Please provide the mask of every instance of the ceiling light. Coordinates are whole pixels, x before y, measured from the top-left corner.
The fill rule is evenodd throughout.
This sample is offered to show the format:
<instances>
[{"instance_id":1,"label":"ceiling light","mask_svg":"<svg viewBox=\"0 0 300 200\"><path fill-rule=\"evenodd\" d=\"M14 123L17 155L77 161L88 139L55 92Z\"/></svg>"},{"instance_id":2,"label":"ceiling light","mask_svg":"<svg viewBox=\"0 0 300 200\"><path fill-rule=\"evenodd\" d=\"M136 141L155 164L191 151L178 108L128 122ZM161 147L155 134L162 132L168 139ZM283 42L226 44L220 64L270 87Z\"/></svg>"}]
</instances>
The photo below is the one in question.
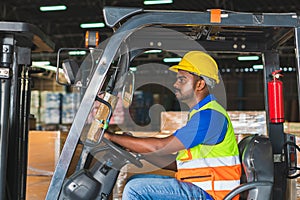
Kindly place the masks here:
<instances>
[{"instance_id":1,"label":"ceiling light","mask_svg":"<svg viewBox=\"0 0 300 200\"><path fill-rule=\"evenodd\" d=\"M167 63L174 62L180 62L182 58L165 58L164 57L163 62Z\"/></svg>"},{"instance_id":2,"label":"ceiling light","mask_svg":"<svg viewBox=\"0 0 300 200\"><path fill-rule=\"evenodd\" d=\"M46 12L49 11L58 11L65 10L68 8L64 5L57 5L53 6L42 6L40 7L40 11Z\"/></svg>"},{"instance_id":3,"label":"ceiling light","mask_svg":"<svg viewBox=\"0 0 300 200\"><path fill-rule=\"evenodd\" d=\"M56 72L56 68L55 66L51 66L50 63L50 61L33 61L32 63L32 67L41 68L47 70ZM58 69L60 70L61 73L62 71L62 69Z\"/></svg>"},{"instance_id":4,"label":"ceiling light","mask_svg":"<svg viewBox=\"0 0 300 200\"><path fill-rule=\"evenodd\" d=\"M254 61L259 60L259 56L239 56L236 58L240 61Z\"/></svg>"},{"instance_id":5,"label":"ceiling light","mask_svg":"<svg viewBox=\"0 0 300 200\"><path fill-rule=\"evenodd\" d=\"M83 28L101 28L105 27L105 24L101 22L97 23L86 23L80 24L80 27Z\"/></svg>"},{"instance_id":6,"label":"ceiling light","mask_svg":"<svg viewBox=\"0 0 300 200\"><path fill-rule=\"evenodd\" d=\"M32 65L37 66L43 66L50 65L50 61L34 61L33 60Z\"/></svg>"},{"instance_id":7,"label":"ceiling light","mask_svg":"<svg viewBox=\"0 0 300 200\"><path fill-rule=\"evenodd\" d=\"M82 55L86 55L87 52L85 51L69 51L68 54L71 55L76 56L79 55L77 56Z\"/></svg>"},{"instance_id":8,"label":"ceiling light","mask_svg":"<svg viewBox=\"0 0 300 200\"><path fill-rule=\"evenodd\" d=\"M150 50L143 52L146 54L158 53L161 53L163 51L161 50Z\"/></svg>"},{"instance_id":9,"label":"ceiling light","mask_svg":"<svg viewBox=\"0 0 300 200\"><path fill-rule=\"evenodd\" d=\"M169 4L173 3L173 0L145 0L144 3L144 5L149 5L164 4Z\"/></svg>"},{"instance_id":10,"label":"ceiling light","mask_svg":"<svg viewBox=\"0 0 300 200\"><path fill-rule=\"evenodd\" d=\"M253 65L252 68L256 70L260 70L263 69L263 65L261 64L256 64L258 65Z\"/></svg>"}]
</instances>

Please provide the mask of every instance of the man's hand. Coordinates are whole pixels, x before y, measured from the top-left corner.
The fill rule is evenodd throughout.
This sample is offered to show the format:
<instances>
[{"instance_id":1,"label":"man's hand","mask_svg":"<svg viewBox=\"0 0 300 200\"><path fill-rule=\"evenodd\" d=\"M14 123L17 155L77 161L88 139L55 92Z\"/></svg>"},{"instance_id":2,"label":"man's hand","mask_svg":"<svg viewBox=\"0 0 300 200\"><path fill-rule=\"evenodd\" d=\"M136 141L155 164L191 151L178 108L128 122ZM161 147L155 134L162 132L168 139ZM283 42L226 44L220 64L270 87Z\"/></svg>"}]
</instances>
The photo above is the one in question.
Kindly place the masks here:
<instances>
[{"instance_id":1,"label":"man's hand","mask_svg":"<svg viewBox=\"0 0 300 200\"><path fill-rule=\"evenodd\" d=\"M105 138L109 140L112 140L112 138L115 134L116 133L108 132L106 131L104 135ZM119 135L123 135L132 136L132 133L128 132L122 132L122 134L116 134Z\"/></svg>"},{"instance_id":2,"label":"man's hand","mask_svg":"<svg viewBox=\"0 0 300 200\"><path fill-rule=\"evenodd\" d=\"M109 132L105 132L104 137L105 138L113 142L121 148L127 151L131 151L130 149L126 148L115 142L114 142L112 138L115 136L113 135L123 135L132 136L132 133L128 132L122 132L122 134L117 134Z\"/></svg>"},{"instance_id":3,"label":"man's hand","mask_svg":"<svg viewBox=\"0 0 300 200\"><path fill-rule=\"evenodd\" d=\"M153 137L145 138L135 137L129 132L124 132L121 134L117 134L106 132L104 135L105 138L123 147L127 150L137 153L143 154L143 159L144 159L153 164L162 168L176 171L176 165L175 160L176 156L175 152L184 148L183 144L175 137L171 136L164 138L157 138Z\"/></svg>"},{"instance_id":4,"label":"man's hand","mask_svg":"<svg viewBox=\"0 0 300 200\"><path fill-rule=\"evenodd\" d=\"M104 138L105 138L109 140L111 140L112 134L114 133L106 132L105 131Z\"/></svg>"}]
</instances>

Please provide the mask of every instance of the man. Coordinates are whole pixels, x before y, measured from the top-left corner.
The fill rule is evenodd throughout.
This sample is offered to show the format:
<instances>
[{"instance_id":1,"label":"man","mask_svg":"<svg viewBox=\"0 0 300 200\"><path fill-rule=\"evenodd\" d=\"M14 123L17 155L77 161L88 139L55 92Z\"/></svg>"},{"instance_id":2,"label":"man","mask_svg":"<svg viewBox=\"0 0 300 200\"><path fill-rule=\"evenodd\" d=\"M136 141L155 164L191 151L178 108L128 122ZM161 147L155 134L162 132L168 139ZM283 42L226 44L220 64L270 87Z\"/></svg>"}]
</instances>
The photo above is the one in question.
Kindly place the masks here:
<instances>
[{"instance_id":1,"label":"man","mask_svg":"<svg viewBox=\"0 0 300 200\"><path fill-rule=\"evenodd\" d=\"M209 93L209 88L219 83L218 70L217 64L212 57L205 53L200 51L193 51L186 53L178 65L170 67L170 70L177 72L177 79L174 85L176 98L181 101L187 104L190 109L187 125L179 129L172 135L165 138L141 138L125 135L105 134L106 138L126 148L131 151L145 155L145 159L155 164L164 168L176 171L175 178L156 175L137 175L131 178L127 183L124 189L123 196L123 200L144 199L153 199L157 200L176 199L223 199L225 195L239 184L241 169L239 158L237 145L231 122L225 110L221 105L217 103L215 97ZM174 152L178 152L175 156Z\"/></svg>"}]
</instances>

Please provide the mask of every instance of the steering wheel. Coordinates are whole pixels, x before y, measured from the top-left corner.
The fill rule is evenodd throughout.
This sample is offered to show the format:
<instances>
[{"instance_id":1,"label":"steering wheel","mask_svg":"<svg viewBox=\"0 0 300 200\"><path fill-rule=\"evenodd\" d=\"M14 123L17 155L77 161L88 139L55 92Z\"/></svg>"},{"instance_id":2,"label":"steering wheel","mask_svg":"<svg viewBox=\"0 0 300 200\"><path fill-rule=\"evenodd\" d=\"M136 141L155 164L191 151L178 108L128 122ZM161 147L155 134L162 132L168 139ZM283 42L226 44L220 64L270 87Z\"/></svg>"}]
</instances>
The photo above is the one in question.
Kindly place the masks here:
<instances>
[{"instance_id":1,"label":"steering wheel","mask_svg":"<svg viewBox=\"0 0 300 200\"><path fill-rule=\"evenodd\" d=\"M133 155L127 151L122 149L123 148L119 146L109 140L105 138L102 138L103 142L105 142L110 148L116 152L121 156L123 157L131 163L140 168L143 167L143 164L135 157Z\"/></svg>"}]
</instances>

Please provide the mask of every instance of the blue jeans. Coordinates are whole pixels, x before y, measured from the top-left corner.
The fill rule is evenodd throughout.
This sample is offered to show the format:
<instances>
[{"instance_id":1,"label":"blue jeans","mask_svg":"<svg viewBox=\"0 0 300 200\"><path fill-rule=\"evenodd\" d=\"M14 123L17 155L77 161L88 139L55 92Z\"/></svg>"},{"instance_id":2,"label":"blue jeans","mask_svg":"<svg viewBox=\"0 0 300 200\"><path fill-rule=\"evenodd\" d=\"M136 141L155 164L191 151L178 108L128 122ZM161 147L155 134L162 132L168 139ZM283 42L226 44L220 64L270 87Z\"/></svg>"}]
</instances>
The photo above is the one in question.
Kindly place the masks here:
<instances>
[{"instance_id":1,"label":"blue jeans","mask_svg":"<svg viewBox=\"0 0 300 200\"><path fill-rule=\"evenodd\" d=\"M195 185L191 183L185 182L181 182L174 178L168 176L164 176L151 174L138 174L140 175L135 175L130 178L125 186L122 196L122 200L199 200L214 199L203 190Z\"/></svg>"}]
</instances>

